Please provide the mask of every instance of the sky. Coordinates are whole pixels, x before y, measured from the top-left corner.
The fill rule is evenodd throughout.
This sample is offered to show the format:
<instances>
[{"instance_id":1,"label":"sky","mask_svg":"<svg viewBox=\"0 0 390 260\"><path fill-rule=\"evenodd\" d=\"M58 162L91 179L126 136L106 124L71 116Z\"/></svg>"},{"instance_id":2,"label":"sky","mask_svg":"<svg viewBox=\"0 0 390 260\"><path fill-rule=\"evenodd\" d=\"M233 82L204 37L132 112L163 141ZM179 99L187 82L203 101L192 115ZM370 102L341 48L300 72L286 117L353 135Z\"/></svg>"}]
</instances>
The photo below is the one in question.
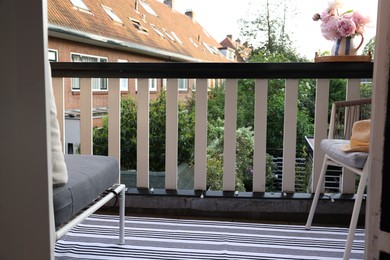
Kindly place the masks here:
<instances>
[{"instance_id":1,"label":"sky","mask_svg":"<svg viewBox=\"0 0 390 260\"><path fill-rule=\"evenodd\" d=\"M229 34L233 35L234 40L240 37L239 31L238 20L244 18L249 17L251 10L255 10L257 5L265 0L174 0L176 10L183 13L190 8L195 14L195 18L219 43ZM320 21L314 22L311 17L316 13L320 13L328 7L329 0L291 0L292 6L295 6L296 14L287 24L292 32L290 36L294 46L301 54L309 59L314 59L315 52L319 50L323 51L330 50L333 43L322 37L320 30ZM369 39L375 36L375 30L377 6L377 0L344 0L343 3L346 10L352 9L359 10L364 14L369 15L373 21L365 33L365 41L363 45L367 43Z\"/></svg>"}]
</instances>

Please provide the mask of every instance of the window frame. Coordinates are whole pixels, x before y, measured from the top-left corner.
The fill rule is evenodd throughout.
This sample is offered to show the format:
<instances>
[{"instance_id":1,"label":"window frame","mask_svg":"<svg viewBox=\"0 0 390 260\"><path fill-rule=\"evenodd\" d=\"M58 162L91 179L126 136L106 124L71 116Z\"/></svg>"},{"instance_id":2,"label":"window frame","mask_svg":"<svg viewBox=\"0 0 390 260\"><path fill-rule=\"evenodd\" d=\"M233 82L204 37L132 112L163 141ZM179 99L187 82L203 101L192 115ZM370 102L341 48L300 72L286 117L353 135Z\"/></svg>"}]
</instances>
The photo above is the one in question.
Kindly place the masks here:
<instances>
[{"instance_id":1,"label":"window frame","mask_svg":"<svg viewBox=\"0 0 390 260\"><path fill-rule=\"evenodd\" d=\"M123 24L123 22L120 18L112 9L112 8L105 6L106 5L101 5L101 6L105 12L112 20L113 21L119 24Z\"/></svg>"},{"instance_id":2,"label":"window frame","mask_svg":"<svg viewBox=\"0 0 390 260\"><path fill-rule=\"evenodd\" d=\"M85 4L83 0L70 0L70 1L73 5L75 7L79 9L84 10L90 12L90 10L86 4Z\"/></svg>"},{"instance_id":3,"label":"window frame","mask_svg":"<svg viewBox=\"0 0 390 260\"><path fill-rule=\"evenodd\" d=\"M121 78L120 77L119 82L120 91L127 92L129 91L129 79L127 78ZM119 59L116 61L119 63L127 63L128 61L129 60Z\"/></svg>"},{"instance_id":4,"label":"window frame","mask_svg":"<svg viewBox=\"0 0 390 260\"><path fill-rule=\"evenodd\" d=\"M82 60L83 56L85 58L89 58L96 59L96 61L89 61L90 62L108 62L108 58L106 57L92 55L73 52L70 53L70 58L71 62L83 62ZM108 79L106 78L92 78L91 83L92 91L95 92L103 91L106 92L108 91ZM81 91L80 90L80 78L71 78L71 90L75 92ZM81 57L81 61L74 61L74 56L77 56L76 55ZM74 87L77 83L78 87ZM95 87L97 86L98 88Z\"/></svg>"},{"instance_id":5,"label":"window frame","mask_svg":"<svg viewBox=\"0 0 390 260\"><path fill-rule=\"evenodd\" d=\"M189 83L189 79L183 78L179 78L178 81L178 90L181 91L188 91Z\"/></svg>"},{"instance_id":6,"label":"window frame","mask_svg":"<svg viewBox=\"0 0 390 260\"><path fill-rule=\"evenodd\" d=\"M48 58L49 62L58 62L58 50L52 49L48 49ZM53 53L54 55L54 59L50 59L50 54Z\"/></svg>"}]
</instances>

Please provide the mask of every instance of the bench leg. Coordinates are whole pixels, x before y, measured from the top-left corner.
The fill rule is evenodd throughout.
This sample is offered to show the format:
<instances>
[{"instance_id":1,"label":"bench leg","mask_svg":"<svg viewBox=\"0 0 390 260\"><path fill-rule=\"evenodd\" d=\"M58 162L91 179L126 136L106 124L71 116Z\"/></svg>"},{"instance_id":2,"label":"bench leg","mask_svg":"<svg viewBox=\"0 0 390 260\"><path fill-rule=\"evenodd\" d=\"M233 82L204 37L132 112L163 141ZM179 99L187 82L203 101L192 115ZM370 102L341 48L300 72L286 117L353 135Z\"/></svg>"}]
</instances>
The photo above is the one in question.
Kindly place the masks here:
<instances>
[{"instance_id":1,"label":"bench leg","mask_svg":"<svg viewBox=\"0 0 390 260\"><path fill-rule=\"evenodd\" d=\"M123 184L123 187L119 195L119 204L120 202L119 209L119 216L120 220L119 227L119 244L121 244L121 245L125 244L124 232L125 226L124 220L125 214L125 187Z\"/></svg>"}]
</instances>

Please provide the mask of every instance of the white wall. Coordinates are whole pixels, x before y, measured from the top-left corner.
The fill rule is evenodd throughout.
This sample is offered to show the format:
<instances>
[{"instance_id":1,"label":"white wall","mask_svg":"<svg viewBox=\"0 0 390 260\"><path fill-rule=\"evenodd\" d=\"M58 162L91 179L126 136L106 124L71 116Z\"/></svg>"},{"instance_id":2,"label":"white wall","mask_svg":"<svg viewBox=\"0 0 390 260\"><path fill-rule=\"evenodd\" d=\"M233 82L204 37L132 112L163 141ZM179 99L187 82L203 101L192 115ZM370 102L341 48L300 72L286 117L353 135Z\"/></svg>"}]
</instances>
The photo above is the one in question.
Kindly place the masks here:
<instances>
[{"instance_id":1,"label":"white wall","mask_svg":"<svg viewBox=\"0 0 390 260\"><path fill-rule=\"evenodd\" d=\"M0 108L1 114L0 133L1 145L0 168L0 225L1 241L0 260L17 259L39 259L43 260L53 258L52 253L53 241L51 205L51 181L48 177L50 157L47 140L48 122L46 117L48 113L47 108L45 73L47 56L47 1L0 0L0 25L1 29L0 54L2 58L0 69Z\"/></svg>"},{"instance_id":2,"label":"white wall","mask_svg":"<svg viewBox=\"0 0 390 260\"><path fill-rule=\"evenodd\" d=\"M73 153L75 153L80 144L80 120L78 119L65 119L65 153L69 155L68 146L69 143L73 144Z\"/></svg>"}]
</instances>

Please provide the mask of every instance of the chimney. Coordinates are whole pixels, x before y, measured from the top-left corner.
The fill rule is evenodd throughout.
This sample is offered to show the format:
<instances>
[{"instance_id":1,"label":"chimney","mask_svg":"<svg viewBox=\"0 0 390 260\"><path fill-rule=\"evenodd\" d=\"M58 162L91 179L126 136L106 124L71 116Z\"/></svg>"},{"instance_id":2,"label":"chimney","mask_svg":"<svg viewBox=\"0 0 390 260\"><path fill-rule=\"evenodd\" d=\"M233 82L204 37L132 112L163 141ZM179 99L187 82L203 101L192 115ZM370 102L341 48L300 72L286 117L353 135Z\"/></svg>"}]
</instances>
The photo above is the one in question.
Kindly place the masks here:
<instances>
[{"instance_id":1,"label":"chimney","mask_svg":"<svg viewBox=\"0 0 390 260\"><path fill-rule=\"evenodd\" d=\"M174 8L174 0L164 0L163 3L173 10Z\"/></svg>"},{"instance_id":2,"label":"chimney","mask_svg":"<svg viewBox=\"0 0 390 260\"><path fill-rule=\"evenodd\" d=\"M139 2L138 1L140 0L135 0L135 3L134 8L137 13L138 11Z\"/></svg>"},{"instance_id":3,"label":"chimney","mask_svg":"<svg viewBox=\"0 0 390 260\"><path fill-rule=\"evenodd\" d=\"M188 9L185 13L185 15L189 17L194 23L195 20L195 13L190 9Z\"/></svg>"},{"instance_id":4,"label":"chimney","mask_svg":"<svg viewBox=\"0 0 390 260\"><path fill-rule=\"evenodd\" d=\"M233 39L233 38L232 34L228 34L230 35L225 36L231 40Z\"/></svg>"}]
</instances>

